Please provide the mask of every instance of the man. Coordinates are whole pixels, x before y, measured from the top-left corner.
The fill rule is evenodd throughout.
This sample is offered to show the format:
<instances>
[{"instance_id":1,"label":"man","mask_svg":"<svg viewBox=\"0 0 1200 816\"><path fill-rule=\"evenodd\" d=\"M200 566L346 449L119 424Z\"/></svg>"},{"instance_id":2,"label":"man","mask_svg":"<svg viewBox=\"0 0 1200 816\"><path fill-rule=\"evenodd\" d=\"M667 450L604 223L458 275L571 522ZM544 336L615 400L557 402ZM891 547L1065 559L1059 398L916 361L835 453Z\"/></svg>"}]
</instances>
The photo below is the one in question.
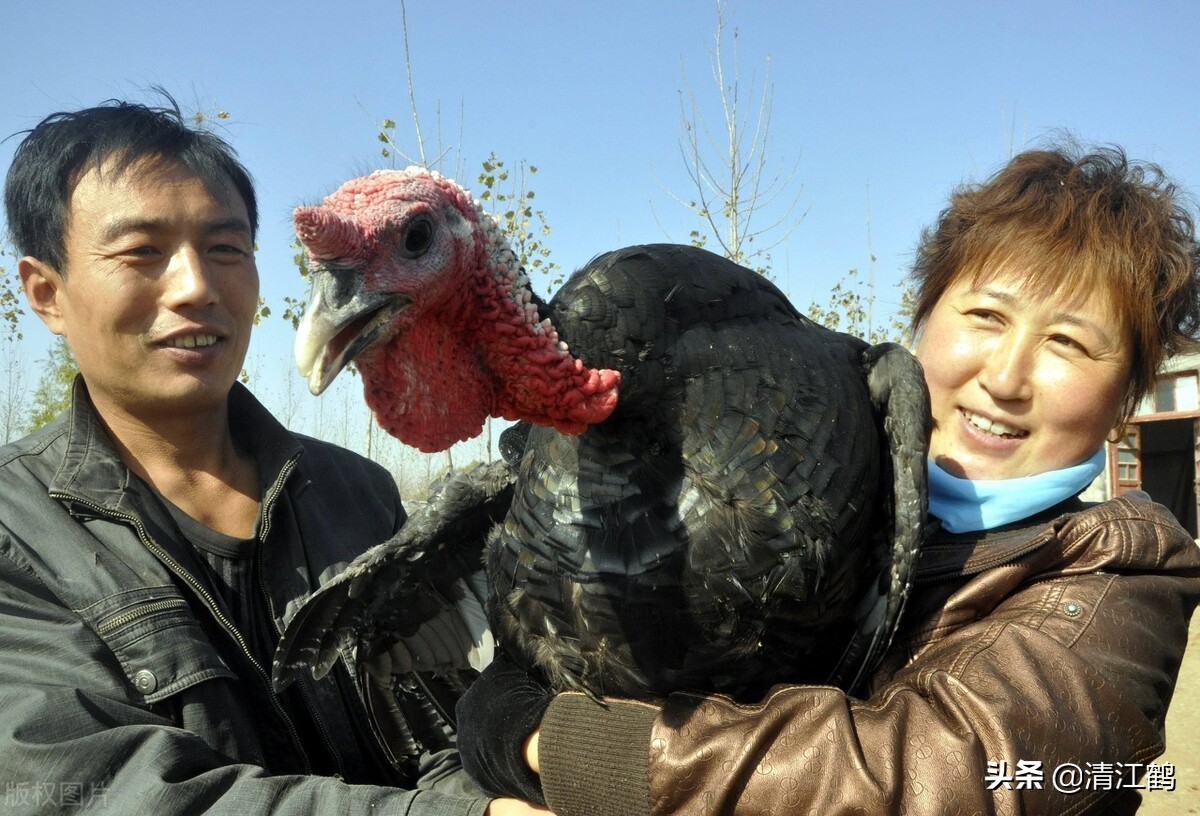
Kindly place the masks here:
<instances>
[{"instance_id":1,"label":"man","mask_svg":"<svg viewBox=\"0 0 1200 816\"><path fill-rule=\"evenodd\" d=\"M7 177L4 201L29 307L71 346L80 370L70 410L42 430L0 450L0 768L6 811L99 806L130 813L336 813L481 814L490 804L464 779L450 750L412 768L388 757L355 679L340 665L319 683L306 676L281 696L270 689L270 660L283 625L302 597L357 554L394 533L406 518L394 482L382 468L345 450L287 432L236 380L246 352L259 292L253 247L258 213L251 179L222 139L186 127L178 111L114 102L46 118L20 144Z\"/></svg>"}]
</instances>

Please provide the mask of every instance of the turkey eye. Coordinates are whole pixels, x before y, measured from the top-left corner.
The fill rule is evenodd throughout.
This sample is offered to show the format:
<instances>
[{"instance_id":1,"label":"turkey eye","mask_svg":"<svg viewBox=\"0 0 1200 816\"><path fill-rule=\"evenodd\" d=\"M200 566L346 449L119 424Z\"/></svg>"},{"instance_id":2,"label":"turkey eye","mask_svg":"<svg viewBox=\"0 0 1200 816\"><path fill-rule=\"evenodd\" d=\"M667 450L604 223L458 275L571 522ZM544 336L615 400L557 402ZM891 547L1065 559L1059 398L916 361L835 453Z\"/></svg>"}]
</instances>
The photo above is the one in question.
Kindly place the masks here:
<instances>
[{"instance_id":1,"label":"turkey eye","mask_svg":"<svg viewBox=\"0 0 1200 816\"><path fill-rule=\"evenodd\" d=\"M434 229L432 222L427 218L418 218L409 225L404 234L403 241L404 254L410 258L416 258L425 253L431 246Z\"/></svg>"}]
</instances>

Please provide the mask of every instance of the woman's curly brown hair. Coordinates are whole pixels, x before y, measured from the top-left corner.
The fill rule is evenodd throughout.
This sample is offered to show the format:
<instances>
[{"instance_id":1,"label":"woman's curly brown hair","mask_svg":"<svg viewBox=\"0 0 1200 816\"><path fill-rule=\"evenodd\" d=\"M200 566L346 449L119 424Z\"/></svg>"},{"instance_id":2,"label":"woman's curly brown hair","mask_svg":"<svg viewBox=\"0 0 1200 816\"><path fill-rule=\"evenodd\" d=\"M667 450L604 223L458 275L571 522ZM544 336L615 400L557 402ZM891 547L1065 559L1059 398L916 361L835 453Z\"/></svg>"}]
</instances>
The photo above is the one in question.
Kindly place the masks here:
<instances>
[{"instance_id":1,"label":"woman's curly brown hair","mask_svg":"<svg viewBox=\"0 0 1200 816\"><path fill-rule=\"evenodd\" d=\"M963 274L981 282L1015 267L1028 275L1027 288L1040 297L1070 299L1096 291L1107 291L1123 325L1131 353L1131 370L1122 405L1122 418L1127 420L1152 385L1165 356L1194 348L1200 327L1200 290L1197 283L1198 248L1193 218L1183 204L1186 197L1156 164L1130 162L1121 148L1103 147L1084 154L1071 147L1021 152L984 183L957 188L935 225L923 231L912 274L918 291L912 324L917 333L944 292Z\"/></svg>"}]
</instances>

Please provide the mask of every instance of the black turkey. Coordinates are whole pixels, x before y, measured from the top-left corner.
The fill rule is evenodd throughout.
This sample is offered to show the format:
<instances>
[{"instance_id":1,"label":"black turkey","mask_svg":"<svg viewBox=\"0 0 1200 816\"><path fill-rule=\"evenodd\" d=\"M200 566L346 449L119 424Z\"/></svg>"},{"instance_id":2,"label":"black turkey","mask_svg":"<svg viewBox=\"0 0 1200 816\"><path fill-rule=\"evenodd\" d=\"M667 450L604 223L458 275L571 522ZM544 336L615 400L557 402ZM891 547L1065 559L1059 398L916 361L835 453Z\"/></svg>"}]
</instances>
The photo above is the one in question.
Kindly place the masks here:
<instances>
[{"instance_id":1,"label":"black turkey","mask_svg":"<svg viewBox=\"0 0 1200 816\"><path fill-rule=\"evenodd\" d=\"M907 594L924 526L928 400L919 364L900 346L872 346L809 321L764 277L704 250L675 244L631 247L599 256L574 275L548 304L539 303L496 225L461 188L437 174L413 169L381 172L348 182L318 207L298 208L294 221L313 268L313 294L297 340L297 359L318 394L351 358L363 377L366 398L382 427L408 444L432 451L479 433L488 415L521 421L507 438L509 461L454 475L396 539L371 550L313 596L289 627L276 659L275 678L282 687L303 664L325 672L342 651L361 663L389 653L398 639L420 629L432 611L461 601L461 580L487 562L489 622L500 647L557 689L582 689L591 694L651 698L685 688L754 696L776 682L829 682L852 688L885 650Z\"/></svg>"}]
</instances>

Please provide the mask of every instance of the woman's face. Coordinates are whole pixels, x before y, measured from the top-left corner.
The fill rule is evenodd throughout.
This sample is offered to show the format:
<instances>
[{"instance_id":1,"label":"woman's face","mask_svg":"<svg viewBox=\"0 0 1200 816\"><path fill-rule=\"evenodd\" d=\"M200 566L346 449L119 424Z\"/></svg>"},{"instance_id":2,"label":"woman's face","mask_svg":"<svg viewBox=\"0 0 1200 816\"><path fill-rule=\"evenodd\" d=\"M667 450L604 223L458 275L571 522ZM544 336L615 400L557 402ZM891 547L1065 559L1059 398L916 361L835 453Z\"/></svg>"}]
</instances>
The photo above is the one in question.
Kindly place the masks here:
<instances>
[{"instance_id":1,"label":"woman's face","mask_svg":"<svg viewBox=\"0 0 1200 816\"><path fill-rule=\"evenodd\" d=\"M943 294L924 323L917 348L930 392L934 425L929 456L951 474L969 479L1006 479L1032 475L1077 464L1094 454L1119 421L1125 389L1131 374L1131 357L1126 333L1106 294L1098 291L1078 300L1045 299L1021 288L1025 278L1018 268L978 283L964 275Z\"/></svg>"}]
</instances>

